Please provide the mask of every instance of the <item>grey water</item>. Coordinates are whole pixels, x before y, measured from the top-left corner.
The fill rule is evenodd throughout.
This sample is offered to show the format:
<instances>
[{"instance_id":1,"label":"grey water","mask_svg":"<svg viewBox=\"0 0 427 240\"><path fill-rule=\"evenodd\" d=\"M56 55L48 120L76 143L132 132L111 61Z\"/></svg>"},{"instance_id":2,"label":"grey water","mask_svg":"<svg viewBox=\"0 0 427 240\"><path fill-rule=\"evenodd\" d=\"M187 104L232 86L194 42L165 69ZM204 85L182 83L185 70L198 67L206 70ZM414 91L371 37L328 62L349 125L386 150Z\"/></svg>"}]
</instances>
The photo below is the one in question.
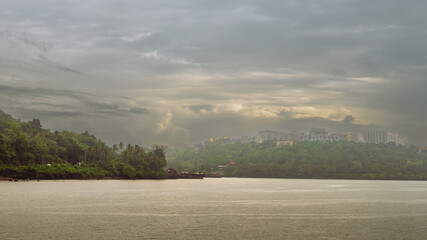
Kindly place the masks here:
<instances>
[{"instance_id":1,"label":"grey water","mask_svg":"<svg viewBox=\"0 0 427 240\"><path fill-rule=\"evenodd\" d=\"M202 180L193 179L165 180L80 180L13 182L0 182L0 239L427 239L427 181L324 180L282 179L208 178Z\"/></svg>"}]
</instances>

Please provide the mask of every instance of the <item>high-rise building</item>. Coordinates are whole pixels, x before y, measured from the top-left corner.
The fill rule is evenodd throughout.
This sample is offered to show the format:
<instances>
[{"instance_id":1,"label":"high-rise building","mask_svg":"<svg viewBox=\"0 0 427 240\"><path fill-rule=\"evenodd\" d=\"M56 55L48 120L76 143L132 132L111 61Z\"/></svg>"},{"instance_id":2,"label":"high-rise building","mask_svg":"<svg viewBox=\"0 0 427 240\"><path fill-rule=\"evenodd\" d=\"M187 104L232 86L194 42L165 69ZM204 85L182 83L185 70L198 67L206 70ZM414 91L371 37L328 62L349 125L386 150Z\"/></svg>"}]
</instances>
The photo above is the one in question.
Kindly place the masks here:
<instances>
[{"instance_id":1,"label":"high-rise building","mask_svg":"<svg viewBox=\"0 0 427 240\"><path fill-rule=\"evenodd\" d=\"M258 133L258 139L262 139L262 141L276 141L274 142L281 141L298 141L300 138L300 133L297 131L287 132L277 131L265 130Z\"/></svg>"},{"instance_id":2,"label":"high-rise building","mask_svg":"<svg viewBox=\"0 0 427 240\"><path fill-rule=\"evenodd\" d=\"M383 143L387 143L387 132L383 130L368 130L363 132L363 138L364 142L369 143L373 143L378 144Z\"/></svg>"},{"instance_id":3,"label":"high-rise building","mask_svg":"<svg viewBox=\"0 0 427 240\"><path fill-rule=\"evenodd\" d=\"M382 130L368 130L363 132L363 138L364 142L369 143L374 143L376 144L385 143L383 144L392 142L398 145L406 145L406 138L403 137L398 134L393 133Z\"/></svg>"},{"instance_id":4,"label":"high-rise building","mask_svg":"<svg viewBox=\"0 0 427 240\"><path fill-rule=\"evenodd\" d=\"M331 136L329 135L327 130L323 128L311 128L308 135L301 135L300 140L303 141L311 141L315 142L322 141L331 141Z\"/></svg>"},{"instance_id":5,"label":"high-rise building","mask_svg":"<svg viewBox=\"0 0 427 240\"><path fill-rule=\"evenodd\" d=\"M326 129L322 128L312 128L309 130L309 134L312 135L328 135L328 131Z\"/></svg>"}]
</instances>

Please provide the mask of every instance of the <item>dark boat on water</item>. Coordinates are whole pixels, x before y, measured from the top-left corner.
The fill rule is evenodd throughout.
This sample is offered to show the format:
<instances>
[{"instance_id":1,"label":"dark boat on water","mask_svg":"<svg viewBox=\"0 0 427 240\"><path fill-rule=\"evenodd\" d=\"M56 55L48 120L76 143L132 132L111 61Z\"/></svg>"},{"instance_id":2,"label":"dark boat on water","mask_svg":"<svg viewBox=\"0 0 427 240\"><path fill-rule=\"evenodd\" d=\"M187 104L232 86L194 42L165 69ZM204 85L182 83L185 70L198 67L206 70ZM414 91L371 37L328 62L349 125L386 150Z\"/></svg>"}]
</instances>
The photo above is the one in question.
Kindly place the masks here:
<instances>
[{"instance_id":1,"label":"dark boat on water","mask_svg":"<svg viewBox=\"0 0 427 240\"><path fill-rule=\"evenodd\" d=\"M0 176L0 181L13 181L12 178L6 177L4 177Z\"/></svg>"},{"instance_id":2,"label":"dark boat on water","mask_svg":"<svg viewBox=\"0 0 427 240\"><path fill-rule=\"evenodd\" d=\"M167 168L168 178L171 179L176 179L180 178L185 179L203 179L204 177L204 173L194 172L194 173L186 171L177 172L175 169L171 168L169 168L168 170Z\"/></svg>"}]
</instances>

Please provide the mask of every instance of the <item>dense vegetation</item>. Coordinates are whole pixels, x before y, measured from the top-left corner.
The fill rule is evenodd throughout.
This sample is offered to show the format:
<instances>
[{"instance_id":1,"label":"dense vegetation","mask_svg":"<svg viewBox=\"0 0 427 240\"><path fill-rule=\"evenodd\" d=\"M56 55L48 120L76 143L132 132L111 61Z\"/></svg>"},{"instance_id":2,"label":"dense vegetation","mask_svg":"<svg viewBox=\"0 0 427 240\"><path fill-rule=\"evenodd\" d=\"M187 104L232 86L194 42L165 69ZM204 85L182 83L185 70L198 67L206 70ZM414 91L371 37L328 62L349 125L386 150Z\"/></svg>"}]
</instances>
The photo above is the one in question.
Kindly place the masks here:
<instances>
[{"instance_id":1,"label":"dense vegetation","mask_svg":"<svg viewBox=\"0 0 427 240\"><path fill-rule=\"evenodd\" d=\"M179 150L168 152L168 160L169 166L180 169L196 170L206 172L217 171L217 165L228 165L225 171L225 176L246 177L272 177L295 178L339 178L362 179L427 179L427 153L423 152L419 153L416 148L400 146L393 144L369 144L341 141L343 142L301 142L291 146L276 147L274 143L268 142L261 144L254 143L240 144L228 144L220 146L213 146L199 151L187 150Z\"/></svg>"},{"instance_id":2,"label":"dense vegetation","mask_svg":"<svg viewBox=\"0 0 427 240\"><path fill-rule=\"evenodd\" d=\"M166 178L166 159L162 147L156 146L151 152L147 152L141 147L137 145L129 145L125 146L121 143L110 148L103 142L87 132L79 134L72 132L52 132L43 128L38 118L28 122L23 122L14 119L0 110L0 175L5 177L53 179L63 178Z\"/></svg>"}]
</instances>

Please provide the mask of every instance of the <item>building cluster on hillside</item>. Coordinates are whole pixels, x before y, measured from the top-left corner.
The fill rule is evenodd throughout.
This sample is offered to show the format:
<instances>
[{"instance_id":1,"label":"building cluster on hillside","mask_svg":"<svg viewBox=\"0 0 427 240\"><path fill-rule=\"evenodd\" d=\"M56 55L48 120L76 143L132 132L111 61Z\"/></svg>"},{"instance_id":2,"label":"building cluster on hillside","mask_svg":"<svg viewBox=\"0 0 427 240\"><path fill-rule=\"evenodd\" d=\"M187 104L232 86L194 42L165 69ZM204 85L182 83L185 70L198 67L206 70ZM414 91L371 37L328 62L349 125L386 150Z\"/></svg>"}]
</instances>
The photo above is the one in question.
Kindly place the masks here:
<instances>
[{"instance_id":1,"label":"building cluster on hillside","mask_svg":"<svg viewBox=\"0 0 427 240\"><path fill-rule=\"evenodd\" d=\"M199 150L204 149L202 148L218 145L222 145L232 143L250 143L248 142L262 143L268 141L276 142L276 146L291 146L298 142L332 142L337 141L360 142L379 144L384 143L394 143L398 145L407 145L407 139L397 134L382 130L366 130L360 133L356 132L351 132L329 133L325 128L311 128L308 133L294 131L290 132L266 130L260 132L256 135L251 137L245 136L236 138L232 138L225 136L221 138L211 138L202 144L200 143L194 145L194 149Z\"/></svg>"},{"instance_id":2,"label":"building cluster on hillside","mask_svg":"<svg viewBox=\"0 0 427 240\"><path fill-rule=\"evenodd\" d=\"M225 136L221 138L211 138L208 140L204 142L204 146L207 147L211 146L227 144L231 143L235 143L237 139L235 138L230 138L226 136Z\"/></svg>"}]
</instances>

